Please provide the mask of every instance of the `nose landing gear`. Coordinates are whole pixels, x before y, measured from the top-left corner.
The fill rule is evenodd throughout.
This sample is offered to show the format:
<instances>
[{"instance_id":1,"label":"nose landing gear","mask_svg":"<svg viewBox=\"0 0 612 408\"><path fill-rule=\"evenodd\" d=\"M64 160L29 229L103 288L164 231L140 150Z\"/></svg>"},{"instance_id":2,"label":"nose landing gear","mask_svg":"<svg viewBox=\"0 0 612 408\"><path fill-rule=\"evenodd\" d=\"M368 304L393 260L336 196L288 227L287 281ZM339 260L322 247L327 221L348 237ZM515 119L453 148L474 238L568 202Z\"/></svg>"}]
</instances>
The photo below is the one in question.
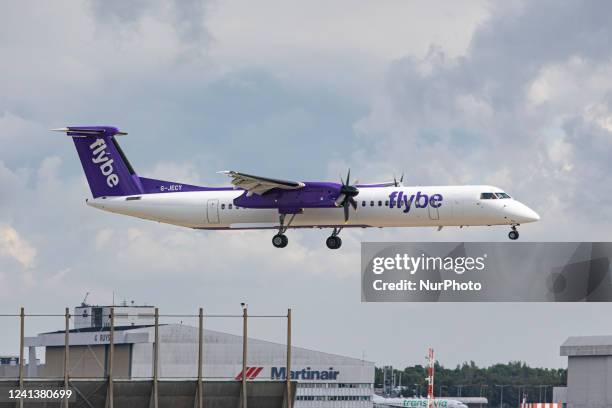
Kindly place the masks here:
<instances>
[{"instance_id":1,"label":"nose landing gear","mask_svg":"<svg viewBox=\"0 0 612 408\"><path fill-rule=\"evenodd\" d=\"M519 233L516 228L516 226L512 226L512 230L510 231L508 235L509 239L513 240L517 240L519 237Z\"/></svg>"},{"instance_id":2,"label":"nose landing gear","mask_svg":"<svg viewBox=\"0 0 612 408\"><path fill-rule=\"evenodd\" d=\"M331 235L326 240L326 244L329 249L338 249L340 248L342 244L342 240L341 239L338 235L342 229L343 228L334 228L334 229Z\"/></svg>"}]
</instances>

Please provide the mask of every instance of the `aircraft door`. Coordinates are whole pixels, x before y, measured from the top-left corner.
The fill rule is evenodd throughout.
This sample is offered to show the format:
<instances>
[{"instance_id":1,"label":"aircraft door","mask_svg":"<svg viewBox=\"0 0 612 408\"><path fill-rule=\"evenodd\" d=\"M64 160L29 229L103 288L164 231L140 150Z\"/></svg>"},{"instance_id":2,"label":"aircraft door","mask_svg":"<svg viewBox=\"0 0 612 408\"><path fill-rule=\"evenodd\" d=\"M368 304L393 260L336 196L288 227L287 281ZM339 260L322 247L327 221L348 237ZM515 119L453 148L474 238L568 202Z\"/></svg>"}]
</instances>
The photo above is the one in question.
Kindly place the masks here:
<instances>
[{"instance_id":1,"label":"aircraft door","mask_svg":"<svg viewBox=\"0 0 612 408\"><path fill-rule=\"evenodd\" d=\"M215 224L219 223L219 209L218 211L219 204L219 200L217 199L209 199L207 202L207 217L208 223Z\"/></svg>"},{"instance_id":2,"label":"aircraft door","mask_svg":"<svg viewBox=\"0 0 612 408\"><path fill-rule=\"evenodd\" d=\"M428 205L427 209L428 207L429 218L432 220L439 220L440 216L439 215L439 210L438 208L434 208L429 205Z\"/></svg>"}]
</instances>

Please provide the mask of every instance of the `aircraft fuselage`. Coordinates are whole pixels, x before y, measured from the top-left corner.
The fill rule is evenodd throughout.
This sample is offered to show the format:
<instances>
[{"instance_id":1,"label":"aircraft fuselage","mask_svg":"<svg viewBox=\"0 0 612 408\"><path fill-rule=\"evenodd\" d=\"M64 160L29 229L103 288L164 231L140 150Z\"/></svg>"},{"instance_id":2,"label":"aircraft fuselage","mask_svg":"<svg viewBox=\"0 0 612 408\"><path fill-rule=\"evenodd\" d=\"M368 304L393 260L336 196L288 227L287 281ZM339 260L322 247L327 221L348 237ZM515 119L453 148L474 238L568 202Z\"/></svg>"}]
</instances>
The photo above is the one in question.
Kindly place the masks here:
<instances>
[{"instance_id":1,"label":"aircraft fuselage","mask_svg":"<svg viewBox=\"0 0 612 408\"><path fill-rule=\"evenodd\" d=\"M304 208L287 214L287 219L295 214L289 227L403 227L517 225L538 220L539 216L525 205L511 198L499 199L480 199L483 192L502 192L498 188L487 186L435 186L365 187L361 186L355 199L358 205L357 211L351 210L351 218L345 223L342 208ZM220 188L207 191L180 191L130 196L101 197L88 200L88 205L111 212L181 226L200 229L262 229L279 227L279 208L250 208L235 205L246 196L245 191L228 188ZM326 200L325 193L321 191L321 201Z\"/></svg>"}]
</instances>

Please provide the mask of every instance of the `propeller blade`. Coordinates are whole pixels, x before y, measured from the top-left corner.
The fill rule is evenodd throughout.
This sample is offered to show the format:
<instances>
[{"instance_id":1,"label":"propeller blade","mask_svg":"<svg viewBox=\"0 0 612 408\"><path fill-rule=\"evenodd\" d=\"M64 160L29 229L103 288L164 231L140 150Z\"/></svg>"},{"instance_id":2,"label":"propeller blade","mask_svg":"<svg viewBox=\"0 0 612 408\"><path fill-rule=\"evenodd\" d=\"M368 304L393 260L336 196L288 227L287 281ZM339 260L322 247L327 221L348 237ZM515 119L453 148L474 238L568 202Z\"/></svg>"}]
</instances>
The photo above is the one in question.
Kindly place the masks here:
<instances>
[{"instance_id":1,"label":"propeller blade","mask_svg":"<svg viewBox=\"0 0 612 408\"><path fill-rule=\"evenodd\" d=\"M349 201L347 200L345 201L344 202L344 206L343 204L344 210L344 216L345 222L347 222L349 218Z\"/></svg>"},{"instance_id":2,"label":"propeller blade","mask_svg":"<svg viewBox=\"0 0 612 408\"><path fill-rule=\"evenodd\" d=\"M337 208L338 207L342 206L343 203L346 197L347 196L343 193L339 195L339 197L335 200L335 204Z\"/></svg>"},{"instance_id":3,"label":"propeller blade","mask_svg":"<svg viewBox=\"0 0 612 408\"><path fill-rule=\"evenodd\" d=\"M339 195L335 201L335 205L338 207L342 206L343 208L345 222L348 222L350 214L350 206L352 206L354 210L357 210L358 205L353 197L359 194L359 190L355 186L358 182L357 180L352 186L350 183L350 174L351 172L349 167L346 178L344 181L340 175L341 183L341 187Z\"/></svg>"}]
</instances>

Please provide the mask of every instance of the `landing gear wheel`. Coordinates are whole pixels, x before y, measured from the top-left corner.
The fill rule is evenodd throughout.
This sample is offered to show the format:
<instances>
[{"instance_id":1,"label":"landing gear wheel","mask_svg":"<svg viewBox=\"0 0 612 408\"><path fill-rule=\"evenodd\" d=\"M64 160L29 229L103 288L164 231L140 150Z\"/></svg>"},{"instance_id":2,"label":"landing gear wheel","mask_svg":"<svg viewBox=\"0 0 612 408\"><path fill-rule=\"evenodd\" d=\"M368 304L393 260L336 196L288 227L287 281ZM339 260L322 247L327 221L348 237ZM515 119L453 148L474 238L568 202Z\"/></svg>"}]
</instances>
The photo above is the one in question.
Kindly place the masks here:
<instances>
[{"instance_id":1,"label":"landing gear wheel","mask_svg":"<svg viewBox=\"0 0 612 408\"><path fill-rule=\"evenodd\" d=\"M342 243L342 241L340 237L332 235L326 239L326 244L329 249L337 249L341 247Z\"/></svg>"},{"instance_id":2,"label":"landing gear wheel","mask_svg":"<svg viewBox=\"0 0 612 408\"><path fill-rule=\"evenodd\" d=\"M515 229L514 229L510 231L508 235L509 239L513 240L517 240L519 238L519 234L517 230Z\"/></svg>"},{"instance_id":3,"label":"landing gear wheel","mask_svg":"<svg viewBox=\"0 0 612 408\"><path fill-rule=\"evenodd\" d=\"M272 239L272 244L277 248L283 248L287 246L288 242L288 238L283 234L276 234Z\"/></svg>"}]
</instances>

